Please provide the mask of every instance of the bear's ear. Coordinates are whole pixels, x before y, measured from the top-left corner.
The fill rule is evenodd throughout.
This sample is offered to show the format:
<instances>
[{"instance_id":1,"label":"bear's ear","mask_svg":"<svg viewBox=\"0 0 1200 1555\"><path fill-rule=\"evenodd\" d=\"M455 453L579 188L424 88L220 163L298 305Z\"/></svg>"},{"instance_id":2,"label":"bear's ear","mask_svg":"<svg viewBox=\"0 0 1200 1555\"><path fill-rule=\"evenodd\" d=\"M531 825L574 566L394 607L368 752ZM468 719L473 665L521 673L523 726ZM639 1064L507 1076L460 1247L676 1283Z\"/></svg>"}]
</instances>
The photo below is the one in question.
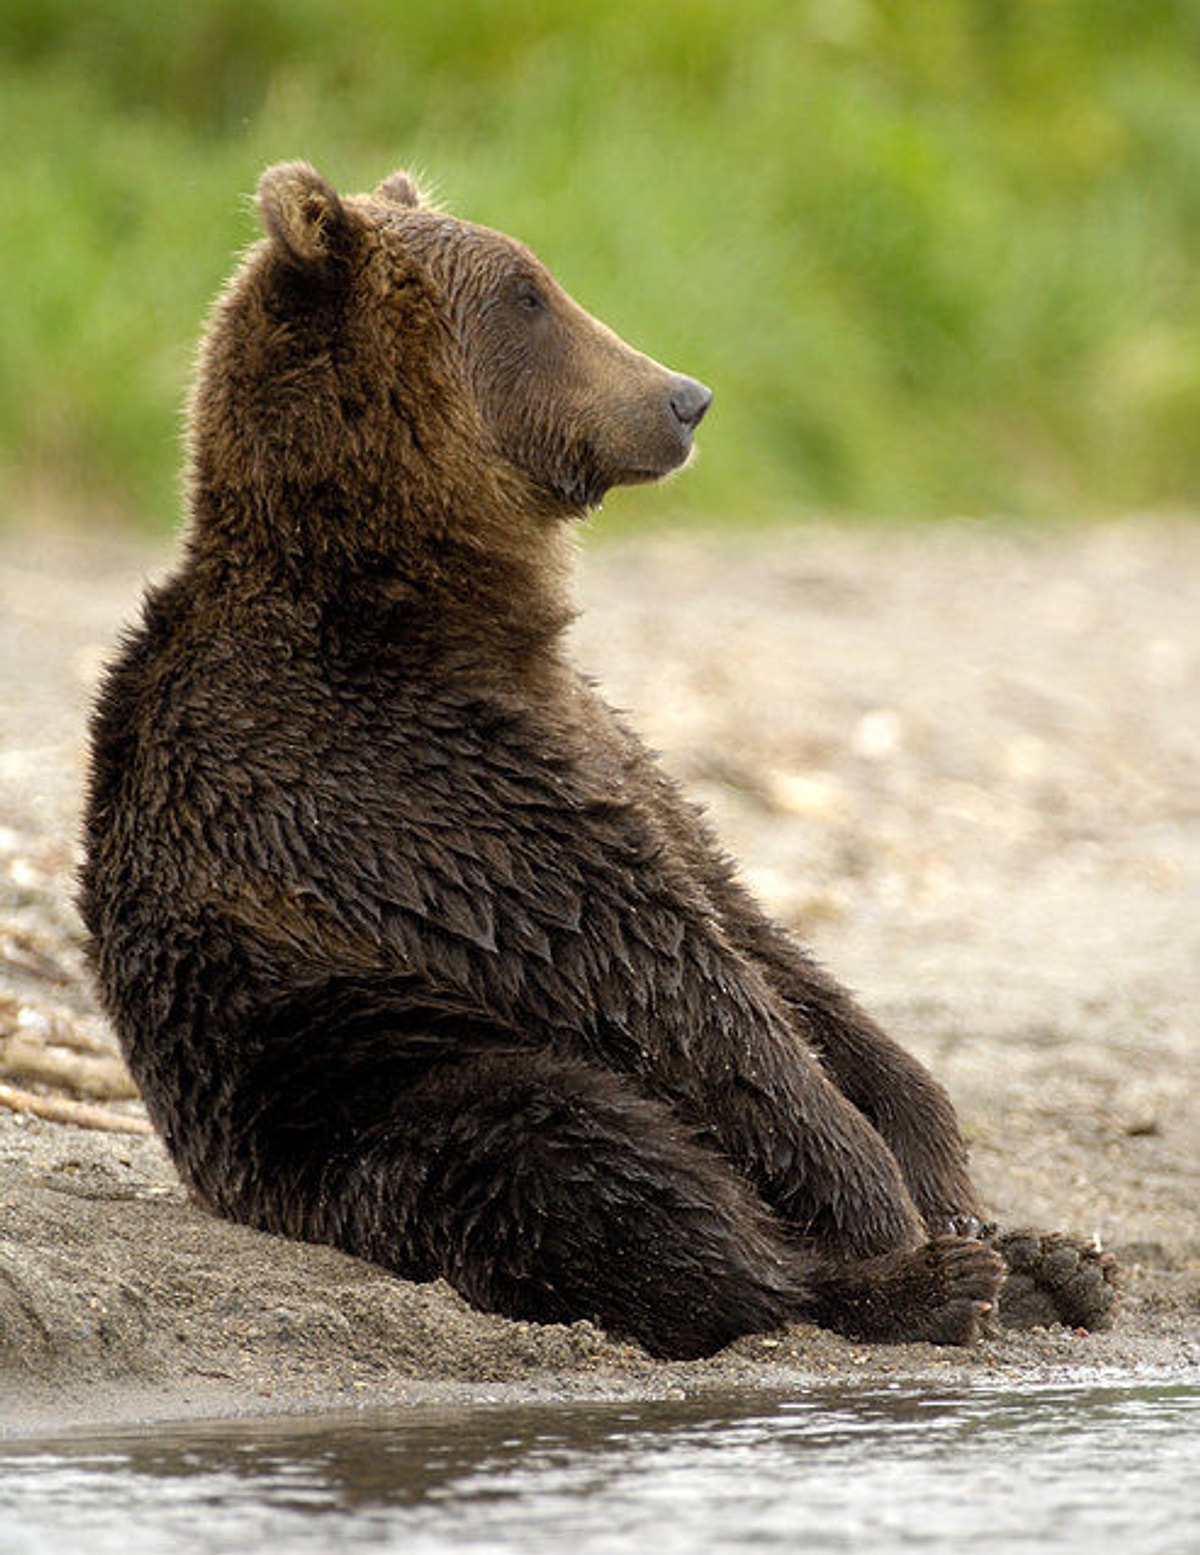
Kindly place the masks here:
<instances>
[{"instance_id":1,"label":"bear's ear","mask_svg":"<svg viewBox=\"0 0 1200 1555\"><path fill-rule=\"evenodd\" d=\"M330 263L347 254L353 234L352 219L335 190L308 163L290 162L269 167L261 176L257 194L258 211L265 231L293 262L304 267L326 268Z\"/></svg>"},{"instance_id":2,"label":"bear's ear","mask_svg":"<svg viewBox=\"0 0 1200 1555\"><path fill-rule=\"evenodd\" d=\"M375 198L396 205L407 208L418 208L421 203L421 196L416 182L407 171L397 170L384 179L378 186L375 192Z\"/></svg>"}]
</instances>

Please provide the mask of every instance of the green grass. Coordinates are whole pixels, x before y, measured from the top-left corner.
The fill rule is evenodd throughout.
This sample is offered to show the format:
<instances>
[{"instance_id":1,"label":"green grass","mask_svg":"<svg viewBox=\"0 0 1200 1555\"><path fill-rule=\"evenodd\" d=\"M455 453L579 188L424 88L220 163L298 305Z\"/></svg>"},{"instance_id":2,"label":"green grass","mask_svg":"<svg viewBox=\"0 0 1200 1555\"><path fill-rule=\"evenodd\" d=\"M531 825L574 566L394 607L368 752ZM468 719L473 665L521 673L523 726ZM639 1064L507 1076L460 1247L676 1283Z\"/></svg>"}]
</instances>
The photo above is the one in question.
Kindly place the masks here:
<instances>
[{"instance_id":1,"label":"green grass","mask_svg":"<svg viewBox=\"0 0 1200 1555\"><path fill-rule=\"evenodd\" d=\"M1200 98L1192 63L1200 46L1198 10L1192 3L956 0L916 8L904 0L596 0L581 7L562 0L197 0L148 6L141 0L7 0L0 18L0 138L10 151L0 222L0 517L40 505L168 523L176 516L179 422L193 347L208 301L255 227L246 200L267 161L305 155L344 188L368 186L397 164L423 171L451 209L525 237L580 299L645 350L711 383L718 395L696 468L668 488L613 498L614 522L665 512L710 513L729 522L806 511L910 517L966 512L1042 516L1195 505L1200 486Z\"/></svg>"}]
</instances>

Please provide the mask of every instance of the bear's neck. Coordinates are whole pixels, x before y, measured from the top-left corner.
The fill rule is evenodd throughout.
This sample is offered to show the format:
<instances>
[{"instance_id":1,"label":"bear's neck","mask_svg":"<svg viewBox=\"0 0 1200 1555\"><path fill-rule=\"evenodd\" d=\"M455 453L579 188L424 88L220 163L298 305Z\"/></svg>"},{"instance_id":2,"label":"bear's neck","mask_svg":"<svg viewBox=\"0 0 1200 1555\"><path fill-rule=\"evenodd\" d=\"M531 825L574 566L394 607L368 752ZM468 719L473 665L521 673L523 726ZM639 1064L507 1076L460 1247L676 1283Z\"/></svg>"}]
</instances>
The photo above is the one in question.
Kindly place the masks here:
<instances>
[{"instance_id":1,"label":"bear's neck","mask_svg":"<svg viewBox=\"0 0 1200 1555\"><path fill-rule=\"evenodd\" d=\"M492 502L471 513L418 514L410 509L393 518L370 508L371 520L356 523L347 516L364 510L340 494L266 495L245 490L235 492L197 481L192 486L187 547L189 563L199 585L215 599L273 601L321 624L359 652L395 652L407 659L449 656L462 663L473 659L508 673L558 659L562 636L575 614L569 593L575 547L571 525L557 517L533 517Z\"/></svg>"},{"instance_id":2,"label":"bear's neck","mask_svg":"<svg viewBox=\"0 0 1200 1555\"><path fill-rule=\"evenodd\" d=\"M404 558L387 557L367 583L379 610L383 633L407 654L418 644L491 663L518 666L557 656L564 632L575 615L569 591L575 549L569 528L557 521L536 538L536 543L514 543L513 536L473 533L465 539L453 532L443 534L428 552Z\"/></svg>"}]
</instances>

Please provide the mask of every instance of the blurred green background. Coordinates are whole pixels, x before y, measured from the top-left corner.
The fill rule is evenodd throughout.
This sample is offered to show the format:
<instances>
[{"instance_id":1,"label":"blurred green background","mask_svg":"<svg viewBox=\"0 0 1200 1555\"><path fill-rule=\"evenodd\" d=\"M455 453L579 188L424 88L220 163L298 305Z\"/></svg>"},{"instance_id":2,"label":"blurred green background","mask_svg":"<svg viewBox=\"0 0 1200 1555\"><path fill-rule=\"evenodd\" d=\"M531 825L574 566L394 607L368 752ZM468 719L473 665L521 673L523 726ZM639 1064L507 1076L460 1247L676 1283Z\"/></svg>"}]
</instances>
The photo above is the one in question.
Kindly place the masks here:
<instances>
[{"instance_id":1,"label":"blurred green background","mask_svg":"<svg viewBox=\"0 0 1200 1555\"><path fill-rule=\"evenodd\" d=\"M1200 483L1200 4L1187 0L521 0L4 0L0 12L0 138L9 151L0 215L0 514L175 522L181 408L204 307L255 230L247 198L266 162L306 156L344 189L369 187L397 164L419 170L451 210L523 236L584 304L650 353L709 382L718 392L697 468L668 488L613 497L614 521L674 513L739 522L790 514L1088 516L1133 509L1197 507Z\"/></svg>"}]
</instances>

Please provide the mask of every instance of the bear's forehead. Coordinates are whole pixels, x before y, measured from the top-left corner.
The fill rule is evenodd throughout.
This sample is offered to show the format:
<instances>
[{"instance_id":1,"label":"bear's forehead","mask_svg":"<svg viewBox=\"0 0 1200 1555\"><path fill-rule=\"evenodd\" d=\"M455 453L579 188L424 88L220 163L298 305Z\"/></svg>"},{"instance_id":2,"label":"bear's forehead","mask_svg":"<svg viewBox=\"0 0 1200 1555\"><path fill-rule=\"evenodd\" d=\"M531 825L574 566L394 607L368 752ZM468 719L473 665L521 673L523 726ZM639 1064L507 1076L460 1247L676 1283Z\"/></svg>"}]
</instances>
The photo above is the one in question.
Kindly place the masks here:
<instances>
[{"instance_id":1,"label":"bear's forehead","mask_svg":"<svg viewBox=\"0 0 1200 1555\"><path fill-rule=\"evenodd\" d=\"M542 272L546 268L533 252L518 240L500 231L437 211L404 209L378 202L371 202L369 208L372 219L404 248L435 263L440 256L459 264L467 255L486 263L489 269L500 263L512 268L526 268Z\"/></svg>"}]
</instances>

